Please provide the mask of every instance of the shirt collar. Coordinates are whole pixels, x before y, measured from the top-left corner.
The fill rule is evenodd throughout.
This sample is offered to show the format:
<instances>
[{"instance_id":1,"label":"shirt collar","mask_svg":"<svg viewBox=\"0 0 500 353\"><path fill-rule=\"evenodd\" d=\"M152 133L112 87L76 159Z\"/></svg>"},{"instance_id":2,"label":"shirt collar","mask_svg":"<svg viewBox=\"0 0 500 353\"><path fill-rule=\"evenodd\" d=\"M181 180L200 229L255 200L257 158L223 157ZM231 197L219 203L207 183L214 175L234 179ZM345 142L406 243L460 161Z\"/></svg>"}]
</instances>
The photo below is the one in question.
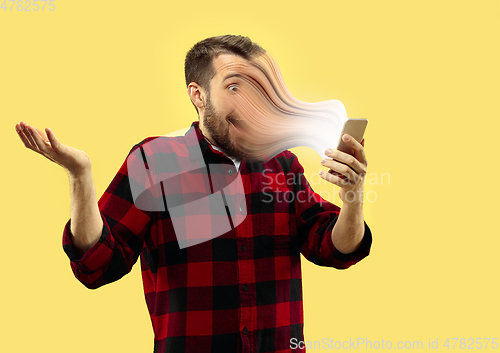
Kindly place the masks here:
<instances>
[{"instance_id":1,"label":"shirt collar","mask_svg":"<svg viewBox=\"0 0 500 353\"><path fill-rule=\"evenodd\" d=\"M197 160L210 151L213 153L223 156L226 156L222 153L212 148L211 144L205 139L199 127L199 120L192 123L190 129L185 133L185 139L186 145L189 151L191 161Z\"/></svg>"},{"instance_id":2,"label":"shirt collar","mask_svg":"<svg viewBox=\"0 0 500 353\"><path fill-rule=\"evenodd\" d=\"M190 160L193 162L210 152L228 158L226 155L219 151L215 150L212 146L204 137L199 127L199 121L194 121L191 126L189 130L185 134L185 139L186 145L189 151L190 156ZM244 156L240 162L243 166L247 161L247 156ZM261 161L253 161L256 162L264 162L260 160Z\"/></svg>"}]
</instances>

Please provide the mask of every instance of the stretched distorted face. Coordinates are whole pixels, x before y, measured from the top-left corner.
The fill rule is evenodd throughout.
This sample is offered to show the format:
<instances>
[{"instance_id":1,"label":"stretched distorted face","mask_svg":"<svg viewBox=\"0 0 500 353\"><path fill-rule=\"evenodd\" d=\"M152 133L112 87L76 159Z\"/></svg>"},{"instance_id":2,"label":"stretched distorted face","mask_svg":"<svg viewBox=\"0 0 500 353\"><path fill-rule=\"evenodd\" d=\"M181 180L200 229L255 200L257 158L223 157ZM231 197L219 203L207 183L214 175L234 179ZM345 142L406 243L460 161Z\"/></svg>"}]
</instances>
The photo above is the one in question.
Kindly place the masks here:
<instances>
[{"instance_id":1,"label":"stretched distorted face","mask_svg":"<svg viewBox=\"0 0 500 353\"><path fill-rule=\"evenodd\" d=\"M338 137L334 136L337 130L339 135L343 122L347 117L343 104L337 100L314 103L302 102L291 95L282 78L278 65L268 53L247 60L239 56L228 54L221 54L212 62L217 73L210 82L210 88L207 97L202 125L211 136L211 140L233 157L242 158L245 154L250 159L262 159L267 160L284 150L298 146L309 146L321 154L326 148L331 147Z\"/></svg>"},{"instance_id":2,"label":"stretched distorted face","mask_svg":"<svg viewBox=\"0 0 500 353\"><path fill-rule=\"evenodd\" d=\"M290 95L278 87L279 76L279 69L268 64L273 60L266 54L247 60L239 56L230 54L221 54L214 59L213 63L216 73L210 82L210 88L208 92L204 115L203 127L211 136L211 140L224 150L230 156L240 158L247 154L249 158L266 157L260 152L274 143L273 139L276 135L275 128L283 128L277 123L285 121L286 117L279 111L287 108L283 95Z\"/></svg>"}]
</instances>

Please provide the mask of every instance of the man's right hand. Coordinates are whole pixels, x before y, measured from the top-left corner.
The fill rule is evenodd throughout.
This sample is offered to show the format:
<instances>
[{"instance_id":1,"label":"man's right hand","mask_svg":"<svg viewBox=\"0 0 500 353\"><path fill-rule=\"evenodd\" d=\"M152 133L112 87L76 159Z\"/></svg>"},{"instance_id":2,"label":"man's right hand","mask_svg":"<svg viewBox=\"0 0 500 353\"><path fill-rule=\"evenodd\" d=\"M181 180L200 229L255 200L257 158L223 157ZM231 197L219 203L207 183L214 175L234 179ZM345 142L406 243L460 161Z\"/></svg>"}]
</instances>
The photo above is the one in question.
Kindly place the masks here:
<instances>
[{"instance_id":1,"label":"man's right hand","mask_svg":"<svg viewBox=\"0 0 500 353\"><path fill-rule=\"evenodd\" d=\"M40 130L34 127L29 125L26 122L22 121L15 126L19 136L26 147L44 156L50 160L58 164L67 170L70 176L77 177L83 174L91 169L91 162L90 158L85 152L69 146L60 143L50 128L45 129L46 134Z\"/></svg>"},{"instance_id":2,"label":"man's right hand","mask_svg":"<svg viewBox=\"0 0 500 353\"><path fill-rule=\"evenodd\" d=\"M102 233L103 223L98 205L92 173L91 166L91 161L88 155L84 152L75 148L61 144L56 138L51 129L45 128L47 135L40 130L28 125L23 121L16 125L16 130L24 144L28 148L42 155L66 169L69 175L71 198L71 232L73 245L81 258L85 253L89 249L98 242L99 238Z\"/></svg>"}]
</instances>

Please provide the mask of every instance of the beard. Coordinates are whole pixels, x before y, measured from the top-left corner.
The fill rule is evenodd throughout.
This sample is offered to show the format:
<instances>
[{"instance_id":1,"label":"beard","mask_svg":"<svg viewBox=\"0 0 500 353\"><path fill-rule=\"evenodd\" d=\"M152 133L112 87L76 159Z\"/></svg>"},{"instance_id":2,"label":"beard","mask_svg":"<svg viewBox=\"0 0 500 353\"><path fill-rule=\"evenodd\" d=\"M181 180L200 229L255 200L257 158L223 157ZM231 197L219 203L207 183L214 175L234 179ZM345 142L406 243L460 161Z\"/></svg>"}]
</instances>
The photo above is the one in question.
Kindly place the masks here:
<instances>
[{"instance_id":1,"label":"beard","mask_svg":"<svg viewBox=\"0 0 500 353\"><path fill-rule=\"evenodd\" d=\"M228 119L230 114L224 117L217 112L211 101L209 93L207 95L207 100L205 109L204 126L206 130L211 136L211 138L217 147L218 147L228 156L237 159L241 159L247 154L233 142L230 136Z\"/></svg>"}]
</instances>

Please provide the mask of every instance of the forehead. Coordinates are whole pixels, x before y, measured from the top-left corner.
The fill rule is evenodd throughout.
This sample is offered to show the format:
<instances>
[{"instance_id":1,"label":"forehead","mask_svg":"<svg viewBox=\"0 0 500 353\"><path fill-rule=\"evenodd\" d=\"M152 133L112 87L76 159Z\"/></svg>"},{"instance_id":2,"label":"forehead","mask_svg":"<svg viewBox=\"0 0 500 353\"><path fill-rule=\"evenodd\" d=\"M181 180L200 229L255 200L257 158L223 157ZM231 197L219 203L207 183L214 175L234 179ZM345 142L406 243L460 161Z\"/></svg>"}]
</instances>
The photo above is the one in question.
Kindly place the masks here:
<instances>
[{"instance_id":1,"label":"forehead","mask_svg":"<svg viewBox=\"0 0 500 353\"><path fill-rule=\"evenodd\" d=\"M239 56L230 54L221 54L215 58L213 62L214 68L216 72L216 76L214 78L220 81L224 80L226 76L234 74L249 74L255 70L255 66L249 61Z\"/></svg>"}]
</instances>

